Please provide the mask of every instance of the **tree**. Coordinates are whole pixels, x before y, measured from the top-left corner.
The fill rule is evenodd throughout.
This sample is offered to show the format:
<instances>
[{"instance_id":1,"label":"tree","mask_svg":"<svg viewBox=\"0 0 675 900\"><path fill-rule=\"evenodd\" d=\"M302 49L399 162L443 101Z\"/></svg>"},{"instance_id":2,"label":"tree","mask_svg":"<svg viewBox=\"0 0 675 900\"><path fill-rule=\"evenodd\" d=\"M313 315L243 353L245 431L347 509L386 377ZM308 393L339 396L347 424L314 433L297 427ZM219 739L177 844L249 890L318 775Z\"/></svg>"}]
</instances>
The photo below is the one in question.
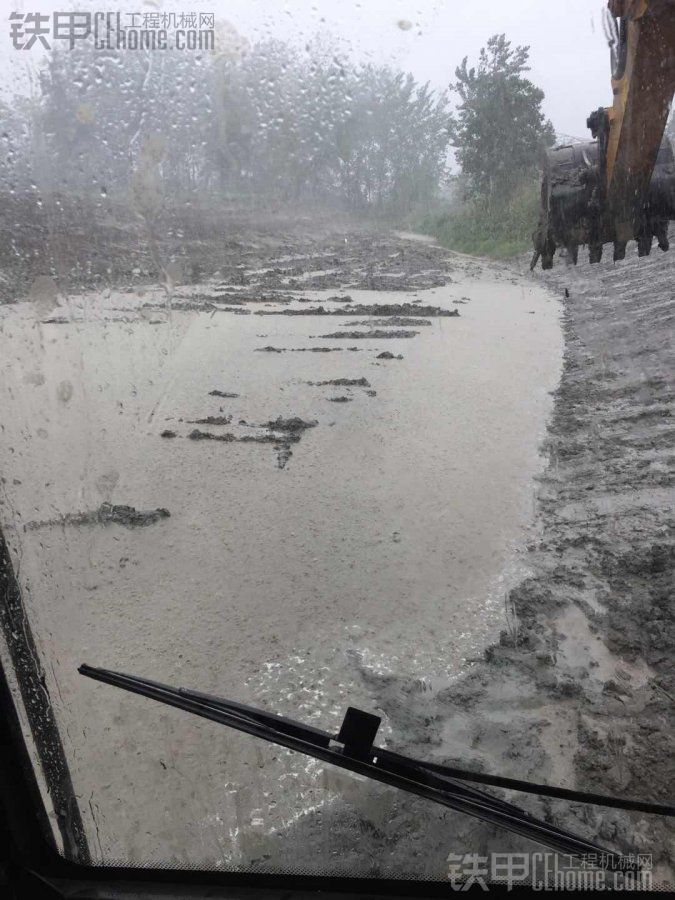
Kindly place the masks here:
<instances>
[{"instance_id":1,"label":"tree","mask_svg":"<svg viewBox=\"0 0 675 900\"><path fill-rule=\"evenodd\" d=\"M168 216L173 209L228 202L323 203L359 211L398 215L428 204L444 178L449 138L447 96L417 83L411 75L376 66L358 66L319 40L307 46L304 53L280 41L271 40L225 53L186 54L179 51L98 51L91 42L82 42L71 51L55 50L47 59L40 78L41 94L30 122L18 121L7 138L7 162L0 166L0 176L6 184L17 177L21 160L40 157L36 182L43 195L58 192L101 209L120 203L152 220ZM33 145L32 155L18 148L22 140L24 148Z\"/></svg>"},{"instance_id":2,"label":"tree","mask_svg":"<svg viewBox=\"0 0 675 900\"><path fill-rule=\"evenodd\" d=\"M191 191L198 187L203 168L204 123L210 115L209 98L197 93L204 65L201 60L181 52L126 51L98 52L91 42L83 41L72 50L54 50L41 74L42 106L42 126L52 159L52 188L64 191L74 190L83 195L101 187L109 194L118 193L123 199L147 139L160 132L166 137L166 149L161 166L162 175L174 191Z\"/></svg>"},{"instance_id":3,"label":"tree","mask_svg":"<svg viewBox=\"0 0 675 900\"><path fill-rule=\"evenodd\" d=\"M446 158L449 136L446 94L434 95L427 85L418 85L412 76L383 67L365 66L351 77L349 88L351 103L348 114L338 129L338 177L342 192L353 209L373 208L380 212L397 214L427 203L436 193L446 174Z\"/></svg>"},{"instance_id":4,"label":"tree","mask_svg":"<svg viewBox=\"0 0 675 900\"><path fill-rule=\"evenodd\" d=\"M545 94L523 75L528 72L529 46L512 47L503 33L490 38L480 52L478 66L469 68L466 56L455 72L456 81L450 88L459 95L461 102L452 120L451 130L458 161L468 181L469 193L491 197L508 194L515 184L521 182L536 169L541 147L553 145L555 137L553 126L544 116L540 108Z\"/></svg>"}]
</instances>

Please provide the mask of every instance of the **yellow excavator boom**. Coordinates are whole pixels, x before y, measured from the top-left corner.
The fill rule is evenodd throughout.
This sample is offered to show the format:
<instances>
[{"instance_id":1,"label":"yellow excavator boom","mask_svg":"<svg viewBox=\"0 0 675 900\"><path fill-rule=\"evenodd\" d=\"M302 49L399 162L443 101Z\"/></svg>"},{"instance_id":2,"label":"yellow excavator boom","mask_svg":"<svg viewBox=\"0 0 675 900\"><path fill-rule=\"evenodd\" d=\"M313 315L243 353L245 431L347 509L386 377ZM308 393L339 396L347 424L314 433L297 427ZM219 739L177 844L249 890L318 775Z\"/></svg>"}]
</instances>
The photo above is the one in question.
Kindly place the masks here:
<instances>
[{"instance_id":1,"label":"yellow excavator boom","mask_svg":"<svg viewBox=\"0 0 675 900\"><path fill-rule=\"evenodd\" d=\"M551 268L556 247L563 246L576 264L579 244L588 244L590 262L600 261L604 243L613 242L615 260L624 258L627 241L636 239L640 256L650 252L654 235L662 249L668 249L668 221L675 218L675 161L670 144L663 137L675 89L675 0L609 0L606 26L611 46L613 106L592 112L587 123L595 141L553 148L545 153L540 222L533 236L535 248L532 269L541 257L543 268Z\"/></svg>"}]
</instances>

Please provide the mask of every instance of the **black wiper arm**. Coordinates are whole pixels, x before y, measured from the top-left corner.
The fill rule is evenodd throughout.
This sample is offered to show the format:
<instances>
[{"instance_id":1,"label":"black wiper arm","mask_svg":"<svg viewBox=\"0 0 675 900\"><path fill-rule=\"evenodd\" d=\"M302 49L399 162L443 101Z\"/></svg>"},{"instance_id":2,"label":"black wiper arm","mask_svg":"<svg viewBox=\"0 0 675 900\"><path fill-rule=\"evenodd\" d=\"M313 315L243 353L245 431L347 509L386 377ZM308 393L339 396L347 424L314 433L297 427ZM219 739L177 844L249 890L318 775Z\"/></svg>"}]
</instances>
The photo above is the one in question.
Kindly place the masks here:
<instances>
[{"instance_id":1,"label":"black wiper arm","mask_svg":"<svg viewBox=\"0 0 675 900\"><path fill-rule=\"evenodd\" d=\"M339 733L334 735L320 729L250 706L210 695L84 664L77 671L86 676L181 709L400 789L499 826L549 847L558 852L575 856L591 853L608 868L639 872L639 864L591 841L538 819L518 807L462 782L466 780L582 802L614 806L671 816L675 814L673 807L607 797L470 772L415 760L372 745L381 720L377 716L349 707Z\"/></svg>"}]
</instances>

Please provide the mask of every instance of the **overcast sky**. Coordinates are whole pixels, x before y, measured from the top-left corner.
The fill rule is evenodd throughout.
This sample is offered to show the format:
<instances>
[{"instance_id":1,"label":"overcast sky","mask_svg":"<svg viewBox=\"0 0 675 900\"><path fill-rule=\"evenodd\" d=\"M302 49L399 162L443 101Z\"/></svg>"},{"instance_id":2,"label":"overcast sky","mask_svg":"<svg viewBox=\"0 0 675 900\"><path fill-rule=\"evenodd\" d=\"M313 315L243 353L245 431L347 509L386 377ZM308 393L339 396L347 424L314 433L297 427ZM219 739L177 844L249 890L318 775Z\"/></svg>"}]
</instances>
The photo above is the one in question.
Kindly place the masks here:
<instances>
[{"instance_id":1,"label":"overcast sky","mask_svg":"<svg viewBox=\"0 0 675 900\"><path fill-rule=\"evenodd\" d=\"M0 80L5 98L10 90L25 89L27 70L37 64L42 53L35 47L28 51L14 50L10 39L9 12L49 12L74 8L105 12L121 9L126 13L158 10L214 12L218 19L225 20L251 42L273 35L296 42L300 48L320 31L336 40L356 58L376 62L389 62L442 89L453 79L454 68L465 55L474 60L480 48L493 33L504 32L513 43L531 46L531 79L545 91L545 110L559 133L586 138L586 117L592 109L611 103L608 53L602 29L603 0L565 0L564 4L545 0L353 0L145 0L96 0L73 4L68 0L0 0L3 24L0 45Z\"/></svg>"}]
</instances>

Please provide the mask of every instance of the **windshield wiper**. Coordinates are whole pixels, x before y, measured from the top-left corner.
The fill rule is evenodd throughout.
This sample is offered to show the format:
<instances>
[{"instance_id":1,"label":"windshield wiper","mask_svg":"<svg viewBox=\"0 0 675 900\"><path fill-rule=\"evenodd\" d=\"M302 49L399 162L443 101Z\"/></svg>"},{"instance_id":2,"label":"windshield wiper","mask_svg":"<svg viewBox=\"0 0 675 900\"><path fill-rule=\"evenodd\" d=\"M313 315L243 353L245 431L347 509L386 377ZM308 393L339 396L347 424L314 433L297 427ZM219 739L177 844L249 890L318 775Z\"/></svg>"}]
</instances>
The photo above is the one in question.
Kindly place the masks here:
<instances>
[{"instance_id":1,"label":"windshield wiper","mask_svg":"<svg viewBox=\"0 0 675 900\"><path fill-rule=\"evenodd\" d=\"M335 735L309 725L247 705L214 696L84 664L77 670L83 675L178 708L411 793L501 827L567 855L577 857L591 853L606 869L637 872L641 869L634 856L626 857L577 835L536 818L517 806L464 783L473 782L544 796L668 816L675 816L675 807L604 796L467 771L417 760L373 745L381 718L349 706L339 733Z\"/></svg>"}]
</instances>

